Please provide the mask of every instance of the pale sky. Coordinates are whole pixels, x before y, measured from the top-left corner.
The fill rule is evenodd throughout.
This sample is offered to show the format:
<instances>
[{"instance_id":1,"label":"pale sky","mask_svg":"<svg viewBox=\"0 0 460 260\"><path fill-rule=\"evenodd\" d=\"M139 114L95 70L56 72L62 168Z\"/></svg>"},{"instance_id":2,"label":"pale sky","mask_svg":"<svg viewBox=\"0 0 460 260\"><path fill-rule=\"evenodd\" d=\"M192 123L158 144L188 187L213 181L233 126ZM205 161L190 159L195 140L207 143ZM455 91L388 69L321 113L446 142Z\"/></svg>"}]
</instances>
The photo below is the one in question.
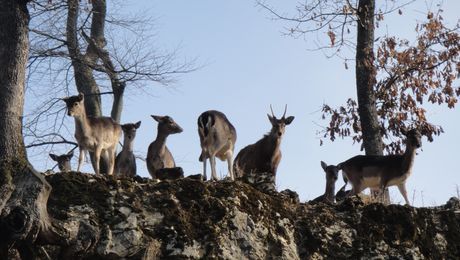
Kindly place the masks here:
<instances>
[{"instance_id":1,"label":"pale sky","mask_svg":"<svg viewBox=\"0 0 460 260\"><path fill-rule=\"evenodd\" d=\"M325 179L320 163L337 164L363 152L349 140L327 141L320 147L317 132L328 122L321 120L320 108L324 102L334 106L344 104L347 99L356 96L354 72L354 64L348 63L350 69L345 70L343 60L336 58L327 58L323 53L310 51L317 37L324 40L326 36L311 35L309 39L287 37L282 35L284 23L273 21L268 13L255 5L255 1L241 0L223 1L209 0L189 1L183 0L153 1L125 1L128 11L146 10L156 18L156 24L157 46L171 50L180 45L180 58L198 58L198 64L204 66L196 71L181 77L170 90L151 83L142 93L128 90L121 123L143 121L135 141L135 151L145 157L148 145L156 138L157 124L149 115L169 115L184 129L183 133L170 136L167 143L178 166L182 167L187 175L202 173L202 164L197 160L201 151L197 129L197 117L206 110L215 109L225 113L237 130L238 138L236 143L235 156L241 148L260 139L271 127L266 114L270 112L270 103L278 117L282 115L285 104L289 105L287 115L295 116L293 123L287 127L281 148L283 156L277 172L277 190L290 189L296 191L302 201L310 200L324 193ZM432 143L423 138L423 147L418 152L412 174L406 183L410 201L417 206L431 206L443 203L456 194L456 185L460 185L460 171L457 165L460 109L450 110L444 107L427 107L429 120L444 127L445 133ZM404 16L387 16L384 22L376 32L376 37L386 33L402 35L412 41L416 19L422 19L427 10L426 1L418 1L404 9ZM444 3L444 20L452 26L459 19L460 1L449 0ZM54 163L44 154L30 156L36 168L41 171L53 167ZM149 176L144 161L137 160L138 174L145 177ZM391 196L396 203L402 203L403 199L396 187L390 187ZM284 11L294 10L296 1L289 0L278 6ZM227 173L226 162L217 161L218 174L224 177ZM73 129L73 118L66 118L69 129ZM84 169L87 173L93 171L88 161ZM71 164L76 168L78 151ZM103 112L106 116L110 114L108 105ZM66 152L55 147L54 153ZM340 177L336 189L343 185Z\"/></svg>"}]
</instances>

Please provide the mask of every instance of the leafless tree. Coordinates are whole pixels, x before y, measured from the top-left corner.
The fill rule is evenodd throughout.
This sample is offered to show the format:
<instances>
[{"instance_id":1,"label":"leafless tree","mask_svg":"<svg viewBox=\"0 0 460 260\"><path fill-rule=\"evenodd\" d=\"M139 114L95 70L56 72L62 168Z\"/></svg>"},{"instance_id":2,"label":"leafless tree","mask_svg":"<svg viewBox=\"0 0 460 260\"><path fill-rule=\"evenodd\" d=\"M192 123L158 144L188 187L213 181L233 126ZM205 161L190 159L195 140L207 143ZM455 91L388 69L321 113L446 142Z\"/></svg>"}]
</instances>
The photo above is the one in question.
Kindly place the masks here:
<instances>
[{"instance_id":1,"label":"leafless tree","mask_svg":"<svg viewBox=\"0 0 460 260\"><path fill-rule=\"evenodd\" d=\"M43 150L51 147L42 144L52 144L71 140L72 130L63 125L64 115L64 104L56 97L65 97L78 91L85 94L85 105L88 116L102 116L103 101L111 102L110 116L116 121L120 123L123 107L123 99L126 92L147 91L145 86L155 84L168 86L176 80L178 75L190 72L196 69L195 60L179 60L178 48L171 51L161 50L152 46L155 38L149 30L153 27L153 19L144 14L128 15L122 13L123 4L119 1L93 0L95 1L61 0L52 1L44 0L36 0L31 3L31 48L28 66L28 94L33 95L35 103L29 103L31 112L27 114L24 131L27 143L36 147L40 144ZM114 98L101 99L101 95L109 95ZM111 13L106 12L110 6Z\"/></svg>"}]
</instances>

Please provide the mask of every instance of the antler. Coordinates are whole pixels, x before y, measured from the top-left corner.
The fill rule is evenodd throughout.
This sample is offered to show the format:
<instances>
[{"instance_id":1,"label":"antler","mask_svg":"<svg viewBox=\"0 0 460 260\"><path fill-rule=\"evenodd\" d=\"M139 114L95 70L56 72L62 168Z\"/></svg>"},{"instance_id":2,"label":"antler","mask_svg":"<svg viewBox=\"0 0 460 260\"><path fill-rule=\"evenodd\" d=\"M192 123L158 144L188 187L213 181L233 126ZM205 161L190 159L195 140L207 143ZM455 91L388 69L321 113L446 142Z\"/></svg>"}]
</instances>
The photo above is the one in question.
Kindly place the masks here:
<instances>
[{"instance_id":1,"label":"antler","mask_svg":"<svg viewBox=\"0 0 460 260\"><path fill-rule=\"evenodd\" d=\"M285 106L285 110L283 115L282 118L283 119L285 119L285 117L287 110L287 103Z\"/></svg>"},{"instance_id":2,"label":"antler","mask_svg":"<svg viewBox=\"0 0 460 260\"><path fill-rule=\"evenodd\" d=\"M270 103L270 107L272 114L273 118L276 118L273 111L272 106Z\"/></svg>"}]
</instances>

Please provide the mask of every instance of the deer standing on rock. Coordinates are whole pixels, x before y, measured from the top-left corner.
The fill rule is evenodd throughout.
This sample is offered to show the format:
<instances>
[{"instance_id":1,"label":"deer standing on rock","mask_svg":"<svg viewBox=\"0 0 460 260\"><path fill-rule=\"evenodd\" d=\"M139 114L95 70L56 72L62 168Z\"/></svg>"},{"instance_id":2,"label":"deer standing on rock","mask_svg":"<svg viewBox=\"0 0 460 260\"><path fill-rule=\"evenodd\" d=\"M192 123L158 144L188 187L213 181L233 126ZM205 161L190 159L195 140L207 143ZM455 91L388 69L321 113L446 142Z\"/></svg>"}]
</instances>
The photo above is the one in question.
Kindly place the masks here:
<instances>
[{"instance_id":1,"label":"deer standing on rock","mask_svg":"<svg viewBox=\"0 0 460 260\"><path fill-rule=\"evenodd\" d=\"M171 134L181 133L183 130L171 117L167 116L162 116L152 115L152 118L158 122L158 127L157 136L154 142L149 145L148 150L146 161L148 171L153 179L157 179L156 172L161 169L168 168L172 168L176 167L174 159L171 153L166 145L166 141L167 137Z\"/></svg>"},{"instance_id":2,"label":"deer standing on rock","mask_svg":"<svg viewBox=\"0 0 460 260\"><path fill-rule=\"evenodd\" d=\"M115 175L120 175L130 177L134 177L136 174L136 159L133 152L134 139L135 139L137 130L141 124L141 120L136 123L125 124L121 125L123 132L124 139L122 151L118 154L115 160Z\"/></svg>"},{"instance_id":3,"label":"deer standing on rock","mask_svg":"<svg viewBox=\"0 0 460 260\"><path fill-rule=\"evenodd\" d=\"M72 151L67 154L58 155L52 154L50 152L49 156L50 156L52 160L56 161L59 169L62 172L67 172L71 171L71 166L70 162L72 157L73 157L73 151Z\"/></svg>"},{"instance_id":4,"label":"deer standing on rock","mask_svg":"<svg viewBox=\"0 0 460 260\"><path fill-rule=\"evenodd\" d=\"M84 95L80 92L79 95L63 98L66 103L68 114L69 116L73 116L75 120L75 137L77 141L79 149L79 158L77 170L79 172L82 165L87 151L94 153L94 160L91 161L96 174L100 174L100 161L101 155L105 158L108 164L108 175L112 175L114 171L115 157L115 152L121 133L121 126L109 117L87 117L84 105Z\"/></svg>"},{"instance_id":5,"label":"deer standing on rock","mask_svg":"<svg viewBox=\"0 0 460 260\"><path fill-rule=\"evenodd\" d=\"M380 190L381 196L384 196L384 191L387 187L396 185L404 198L407 205L410 205L407 195L405 184L409 176L411 175L417 148L421 148L421 135L418 130L413 129L409 131L405 129L401 129L401 133L406 136L406 149L403 155L388 155L384 156L378 155L373 156L369 155L359 155L337 165L342 171L343 177L346 185L348 181L352 184L352 190L351 195L355 195L367 188L376 189Z\"/></svg>"},{"instance_id":6,"label":"deer standing on rock","mask_svg":"<svg viewBox=\"0 0 460 260\"><path fill-rule=\"evenodd\" d=\"M285 132L285 127L293 122L295 116L290 116L286 118L287 104L283 116L279 119L276 118L270 105L272 115L267 114L269 120L272 126L271 131L261 139L255 143L247 146L239 152L235 159L234 167L235 173L238 178L243 177L244 174L255 173L271 173L276 176L277 169L281 159L281 155L280 146L282 138Z\"/></svg>"},{"instance_id":7,"label":"deer standing on rock","mask_svg":"<svg viewBox=\"0 0 460 260\"><path fill-rule=\"evenodd\" d=\"M198 132L200 139L200 143L202 150L199 161L203 162L203 175L205 180L207 179L206 168L206 160L209 159L211 167L211 180L217 180L216 167L216 157L223 161L227 160L229 176L231 180L234 180L234 176L232 167L233 161L233 156L234 148L237 137L236 129L234 127L223 113L215 110L210 110L202 113L198 118Z\"/></svg>"}]
</instances>

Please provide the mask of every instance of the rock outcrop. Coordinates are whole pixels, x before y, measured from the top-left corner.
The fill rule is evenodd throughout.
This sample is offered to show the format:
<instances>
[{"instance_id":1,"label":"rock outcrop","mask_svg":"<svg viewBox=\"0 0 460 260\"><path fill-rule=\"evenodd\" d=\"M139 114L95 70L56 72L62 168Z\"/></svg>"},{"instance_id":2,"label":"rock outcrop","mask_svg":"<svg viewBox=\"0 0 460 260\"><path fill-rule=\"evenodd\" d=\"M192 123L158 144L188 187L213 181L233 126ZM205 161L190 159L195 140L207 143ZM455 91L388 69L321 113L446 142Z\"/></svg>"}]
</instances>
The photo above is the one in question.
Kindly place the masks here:
<instances>
[{"instance_id":1,"label":"rock outcrop","mask_svg":"<svg viewBox=\"0 0 460 260\"><path fill-rule=\"evenodd\" d=\"M48 203L50 215L65 226L63 231L70 239L66 247L45 245L37 253L38 257L46 255L54 259L161 259L339 259L457 259L460 255L460 200L451 198L446 205L432 208L416 208L398 205L364 204L358 198L348 199L337 205L300 203L296 193L291 191L265 193L239 181L204 182L198 178L184 178L172 181L156 182L142 178L114 180L99 176L73 172L55 174L45 177L53 188Z\"/></svg>"}]
</instances>

